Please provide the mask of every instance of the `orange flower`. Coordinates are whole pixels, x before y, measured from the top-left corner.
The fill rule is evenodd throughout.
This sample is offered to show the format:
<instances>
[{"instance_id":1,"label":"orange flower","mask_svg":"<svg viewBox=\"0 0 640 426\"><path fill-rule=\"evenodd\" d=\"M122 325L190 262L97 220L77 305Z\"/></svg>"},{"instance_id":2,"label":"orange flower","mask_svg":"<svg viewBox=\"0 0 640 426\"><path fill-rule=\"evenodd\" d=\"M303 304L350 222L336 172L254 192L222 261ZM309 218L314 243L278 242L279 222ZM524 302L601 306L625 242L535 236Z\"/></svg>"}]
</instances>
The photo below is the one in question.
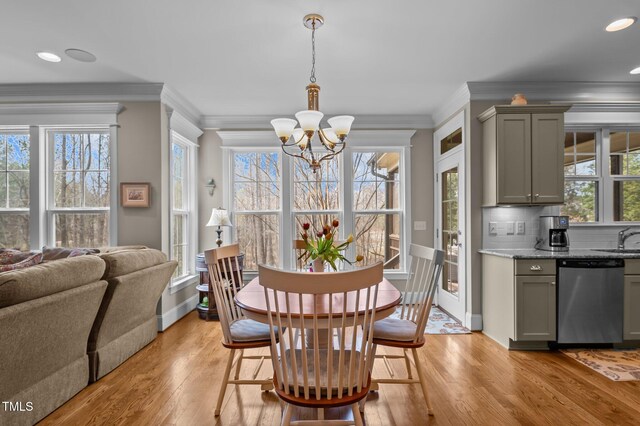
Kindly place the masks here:
<instances>
[{"instance_id":1,"label":"orange flower","mask_svg":"<svg viewBox=\"0 0 640 426\"><path fill-rule=\"evenodd\" d=\"M330 231L327 235L326 233L326 239L330 239L332 238L332 234Z\"/></svg>"},{"instance_id":2,"label":"orange flower","mask_svg":"<svg viewBox=\"0 0 640 426\"><path fill-rule=\"evenodd\" d=\"M365 258L361 255L357 255L356 258L356 262L359 262L363 260Z\"/></svg>"},{"instance_id":3,"label":"orange flower","mask_svg":"<svg viewBox=\"0 0 640 426\"><path fill-rule=\"evenodd\" d=\"M334 219L332 223L333 227L338 227L339 225L339 221L336 219Z\"/></svg>"}]
</instances>

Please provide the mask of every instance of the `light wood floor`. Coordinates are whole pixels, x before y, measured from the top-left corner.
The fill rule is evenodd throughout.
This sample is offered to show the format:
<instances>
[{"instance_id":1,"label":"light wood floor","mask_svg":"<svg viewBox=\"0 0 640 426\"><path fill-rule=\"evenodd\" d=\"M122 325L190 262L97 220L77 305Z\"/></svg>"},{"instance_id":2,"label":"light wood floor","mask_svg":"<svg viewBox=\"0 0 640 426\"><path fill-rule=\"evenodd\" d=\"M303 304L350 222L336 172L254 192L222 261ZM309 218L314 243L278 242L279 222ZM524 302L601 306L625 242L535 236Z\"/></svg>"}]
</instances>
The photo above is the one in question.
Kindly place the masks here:
<instances>
[{"instance_id":1,"label":"light wood floor","mask_svg":"<svg viewBox=\"0 0 640 426\"><path fill-rule=\"evenodd\" d=\"M640 420L640 382L613 382L559 353L551 352L509 352L482 334L476 333L469 335L430 335L420 354L426 365L435 417L426 416L419 385L382 385L380 392L369 397L365 411L366 425L426 425L577 424L637 424ZM110 374L85 389L43 421L41 425L190 425L207 424L230 425L278 425L280 418L280 405L274 392L263 393L256 387L239 387L229 386L221 417L217 419L212 415L228 352L220 345L221 333L218 323L199 320L193 312L160 335L157 339ZM249 374L255 365L247 361L242 370ZM263 370L265 376L270 375L270 366ZM402 371L402 363L398 363L398 372ZM377 371L382 372L383 367L378 364Z\"/></svg>"}]
</instances>

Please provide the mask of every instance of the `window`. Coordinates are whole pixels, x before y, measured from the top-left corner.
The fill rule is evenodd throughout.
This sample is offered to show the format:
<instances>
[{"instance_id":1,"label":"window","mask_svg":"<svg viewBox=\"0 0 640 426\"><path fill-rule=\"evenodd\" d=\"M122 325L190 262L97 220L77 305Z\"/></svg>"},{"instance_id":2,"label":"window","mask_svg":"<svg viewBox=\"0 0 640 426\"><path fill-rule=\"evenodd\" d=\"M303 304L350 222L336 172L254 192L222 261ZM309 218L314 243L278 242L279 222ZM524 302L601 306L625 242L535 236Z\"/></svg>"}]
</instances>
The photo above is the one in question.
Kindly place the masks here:
<instances>
[{"instance_id":1,"label":"window","mask_svg":"<svg viewBox=\"0 0 640 426\"><path fill-rule=\"evenodd\" d=\"M30 142L28 133L15 131L1 131L0 136L0 247L15 248L26 251L29 247L29 209L30 205L29 198L30 174Z\"/></svg>"},{"instance_id":2,"label":"window","mask_svg":"<svg viewBox=\"0 0 640 426\"><path fill-rule=\"evenodd\" d=\"M48 214L48 221L54 246L62 247L97 247L109 245L110 241L109 236L111 187L110 176L110 135L107 129L53 129L46 132L52 154L50 160Z\"/></svg>"},{"instance_id":3,"label":"window","mask_svg":"<svg viewBox=\"0 0 640 426\"><path fill-rule=\"evenodd\" d=\"M173 276L172 283L174 284L194 275L196 243L195 232L195 219L194 215L195 207L195 145L185 138L175 132L172 132L171 157L171 206L171 258L177 261L178 265Z\"/></svg>"},{"instance_id":4,"label":"window","mask_svg":"<svg viewBox=\"0 0 640 426\"><path fill-rule=\"evenodd\" d=\"M279 154L275 152L233 152L233 208L234 216L232 220L241 249L245 256L244 261L244 269L250 271L256 271L258 263L275 266L280 264L280 250L281 178Z\"/></svg>"},{"instance_id":5,"label":"window","mask_svg":"<svg viewBox=\"0 0 640 426\"><path fill-rule=\"evenodd\" d=\"M566 133L565 144L565 204L561 209L561 213L569 216L572 223L593 223L640 222L640 131L603 128L597 131L571 131Z\"/></svg>"},{"instance_id":6,"label":"window","mask_svg":"<svg viewBox=\"0 0 640 426\"><path fill-rule=\"evenodd\" d=\"M364 256L364 264L371 264L379 261L383 261L386 269L401 269L401 243L400 239L401 231L401 223L400 152L353 152L353 205L356 252Z\"/></svg>"},{"instance_id":7,"label":"window","mask_svg":"<svg viewBox=\"0 0 640 426\"><path fill-rule=\"evenodd\" d=\"M259 263L291 269L296 267L296 254L291 242L300 237L302 223L310 223L314 231L336 219L340 220L340 241L353 234L355 241L348 250L347 257L352 260L358 255L364 255L364 265L382 261L388 271L405 272L406 221L409 215L408 201L405 192L409 189L406 180L408 173L404 166L411 133L407 132L406 142L389 143L389 138L397 136L397 132L368 132L359 140L352 133L349 146L337 158L322 162L316 173L304 162L276 151L255 147L254 134L261 141L261 132L221 132L223 145L228 144L225 150L227 170L231 183L225 198L232 216L233 232L245 256L244 271L256 271ZM269 132L264 141L273 144L273 135Z\"/></svg>"}]
</instances>

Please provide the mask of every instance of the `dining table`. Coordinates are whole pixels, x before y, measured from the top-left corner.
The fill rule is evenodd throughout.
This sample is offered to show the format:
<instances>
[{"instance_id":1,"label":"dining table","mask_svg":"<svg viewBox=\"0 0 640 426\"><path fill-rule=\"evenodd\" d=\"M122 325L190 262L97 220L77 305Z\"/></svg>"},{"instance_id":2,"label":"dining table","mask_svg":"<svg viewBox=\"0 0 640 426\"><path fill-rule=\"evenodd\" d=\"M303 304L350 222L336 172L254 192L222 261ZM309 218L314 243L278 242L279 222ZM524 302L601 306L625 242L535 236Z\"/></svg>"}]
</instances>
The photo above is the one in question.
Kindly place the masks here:
<instances>
[{"instance_id":1,"label":"dining table","mask_svg":"<svg viewBox=\"0 0 640 426\"><path fill-rule=\"evenodd\" d=\"M289 294L289 308L285 315L290 314L292 318L300 318L302 310L304 320L311 320L316 312L319 328L329 328L329 313L331 312L333 327L337 326L338 322L333 320L342 318L344 306L347 317L353 320L357 314L356 322L360 323L368 312L369 316L372 312L371 303L367 312L365 296L367 290L362 290L359 299L355 291L346 293L347 303L344 303L344 293L334 293L332 306L329 310L329 295L323 294L319 295L303 294L301 310L298 295ZM265 296L265 288L259 283L259 277L256 277L241 289L235 297L235 301L247 318L263 323L268 324L269 320L268 316L270 311L275 315L273 290L268 289L271 309L268 308ZM401 293L384 277L378 286L375 304L375 320L379 320L387 317L394 313L402 298ZM278 291L278 298L281 314L284 315L282 307L286 306L285 294ZM373 297L373 291L369 297Z\"/></svg>"}]
</instances>

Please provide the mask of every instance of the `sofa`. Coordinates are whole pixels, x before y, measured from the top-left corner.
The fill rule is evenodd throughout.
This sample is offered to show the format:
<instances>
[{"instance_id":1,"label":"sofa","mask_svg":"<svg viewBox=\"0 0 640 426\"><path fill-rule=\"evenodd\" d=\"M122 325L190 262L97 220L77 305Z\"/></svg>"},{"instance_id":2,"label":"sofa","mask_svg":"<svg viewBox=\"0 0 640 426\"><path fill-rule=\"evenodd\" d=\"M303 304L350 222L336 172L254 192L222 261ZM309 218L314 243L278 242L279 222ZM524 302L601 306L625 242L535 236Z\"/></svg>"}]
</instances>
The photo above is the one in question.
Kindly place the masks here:
<instances>
[{"instance_id":1,"label":"sofa","mask_svg":"<svg viewBox=\"0 0 640 426\"><path fill-rule=\"evenodd\" d=\"M99 309L89 337L88 348L90 375L90 382L94 382L114 369L131 356L155 339L158 329L156 313L156 306L159 299L177 266L177 261L167 261L166 256L158 250L145 248L139 249L134 248L125 250L101 249L99 256L105 263L106 268L102 279L108 281L108 287Z\"/></svg>"},{"instance_id":2,"label":"sofa","mask_svg":"<svg viewBox=\"0 0 640 426\"><path fill-rule=\"evenodd\" d=\"M129 247L125 248L102 248L99 253L50 261L24 269L0 273L0 405L0 424L23 425L34 424L60 406L89 384L111 371L157 337L156 305L177 265L176 261L167 261L164 253L153 249Z\"/></svg>"},{"instance_id":3,"label":"sofa","mask_svg":"<svg viewBox=\"0 0 640 426\"><path fill-rule=\"evenodd\" d=\"M43 264L0 274L0 399L4 405L0 409L0 425L32 425L57 408L87 386L89 379L89 364L87 352L87 342L97 313L108 285L102 278L106 267L104 261L96 256L83 256ZM13 403L14 407L8 407L5 402Z\"/></svg>"}]
</instances>

